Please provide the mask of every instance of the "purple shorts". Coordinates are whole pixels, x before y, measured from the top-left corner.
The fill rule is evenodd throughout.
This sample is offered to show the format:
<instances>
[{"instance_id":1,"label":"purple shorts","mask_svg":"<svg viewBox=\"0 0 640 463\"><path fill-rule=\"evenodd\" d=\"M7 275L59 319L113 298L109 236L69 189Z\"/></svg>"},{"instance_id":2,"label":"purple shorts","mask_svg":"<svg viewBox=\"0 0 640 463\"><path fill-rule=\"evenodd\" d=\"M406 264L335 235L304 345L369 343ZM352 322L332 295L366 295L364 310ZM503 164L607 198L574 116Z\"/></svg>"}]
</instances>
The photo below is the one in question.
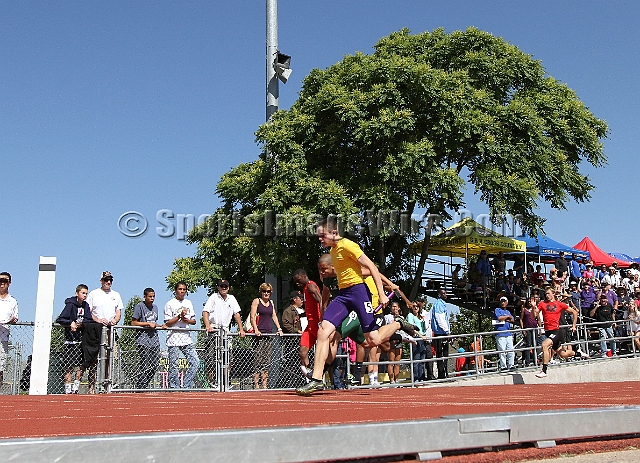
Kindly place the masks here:
<instances>
[{"instance_id":1,"label":"purple shorts","mask_svg":"<svg viewBox=\"0 0 640 463\"><path fill-rule=\"evenodd\" d=\"M377 330L378 326L375 322L371 300L371 295L367 286L363 283L340 290L325 310L323 320L327 320L337 327L341 325L342 321L347 318L349 312L353 310L357 315L364 333Z\"/></svg>"}]
</instances>

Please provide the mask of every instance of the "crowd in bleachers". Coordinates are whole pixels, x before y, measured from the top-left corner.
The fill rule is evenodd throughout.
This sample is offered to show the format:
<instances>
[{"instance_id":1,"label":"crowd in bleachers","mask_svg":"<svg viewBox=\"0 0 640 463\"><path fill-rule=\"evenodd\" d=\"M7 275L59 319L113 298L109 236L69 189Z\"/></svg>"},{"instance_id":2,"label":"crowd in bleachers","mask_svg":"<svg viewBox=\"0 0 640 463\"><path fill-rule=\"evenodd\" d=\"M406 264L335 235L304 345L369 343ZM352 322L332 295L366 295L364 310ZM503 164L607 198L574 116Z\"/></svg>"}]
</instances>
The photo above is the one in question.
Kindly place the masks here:
<instances>
[{"instance_id":1,"label":"crowd in bleachers","mask_svg":"<svg viewBox=\"0 0 640 463\"><path fill-rule=\"evenodd\" d=\"M545 263L526 262L520 257L516 257L511 268L507 268L508 262L503 253L491 257L483 250L474 262L469 263L467 270L461 278L461 268L458 264L451 271L451 284L457 293L476 294L485 307L492 311L501 305L501 300L506 300L507 307L513 316L513 321L522 328L527 328L528 319L527 315L544 297L545 292L549 287L555 291L557 299L566 303L578 312L579 323L590 324L600 333L600 341L589 346L594 353L601 356L616 355L620 346L614 339L640 334L640 272L638 263L631 263L628 268L623 268L615 261L608 266L604 264L596 265L591 261L582 259L575 254L568 256L561 252L554 261ZM523 355L522 361L526 366L531 359ZM640 348L640 340L634 340L636 350ZM568 325L572 321L568 317L562 320ZM543 325L540 319L538 325Z\"/></svg>"}]
</instances>

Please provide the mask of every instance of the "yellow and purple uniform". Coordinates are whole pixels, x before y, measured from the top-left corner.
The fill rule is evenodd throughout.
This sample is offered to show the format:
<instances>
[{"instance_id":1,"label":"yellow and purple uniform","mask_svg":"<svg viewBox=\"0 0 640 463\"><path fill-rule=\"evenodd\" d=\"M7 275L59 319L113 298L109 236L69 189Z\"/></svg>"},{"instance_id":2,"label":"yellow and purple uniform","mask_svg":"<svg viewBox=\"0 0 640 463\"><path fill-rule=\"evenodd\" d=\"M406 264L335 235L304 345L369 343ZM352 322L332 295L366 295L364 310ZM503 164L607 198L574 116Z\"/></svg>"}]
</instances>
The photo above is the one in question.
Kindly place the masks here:
<instances>
[{"instance_id":1,"label":"yellow and purple uniform","mask_svg":"<svg viewBox=\"0 0 640 463\"><path fill-rule=\"evenodd\" d=\"M329 305L324 314L324 319L330 322L337 327L346 319L350 311L355 311L362 327L363 332L371 332L378 328L373 315L374 309L377 305L372 304L372 294L377 294L377 290L373 291L369 289L362 275L361 265L358 259L364 254L359 245L345 238L341 238L331 249L332 264L335 269L338 282L339 292ZM374 279L369 277L372 284ZM375 283L372 288L375 289Z\"/></svg>"}]
</instances>

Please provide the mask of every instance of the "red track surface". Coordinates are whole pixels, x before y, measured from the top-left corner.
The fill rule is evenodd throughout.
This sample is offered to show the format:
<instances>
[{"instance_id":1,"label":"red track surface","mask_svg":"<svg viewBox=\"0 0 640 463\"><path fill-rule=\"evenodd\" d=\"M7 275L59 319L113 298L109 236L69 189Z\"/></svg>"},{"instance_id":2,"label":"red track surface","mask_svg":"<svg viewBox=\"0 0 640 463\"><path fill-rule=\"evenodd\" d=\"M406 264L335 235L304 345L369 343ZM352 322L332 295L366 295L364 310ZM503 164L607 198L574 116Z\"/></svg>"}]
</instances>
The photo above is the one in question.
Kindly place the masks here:
<instances>
[{"instance_id":1,"label":"red track surface","mask_svg":"<svg viewBox=\"0 0 640 463\"><path fill-rule=\"evenodd\" d=\"M586 408L622 405L640 405L639 382L595 383L539 386L529 385L459 387L406 388L348 391L325 391L306 398L297 396L292 392L169 393L91 395L5 396L0 407L0 437L7 438L86 435L276 427L281 426L301 426L427 419L449 415L574 408Z\"/></svg>"}]
</instances>

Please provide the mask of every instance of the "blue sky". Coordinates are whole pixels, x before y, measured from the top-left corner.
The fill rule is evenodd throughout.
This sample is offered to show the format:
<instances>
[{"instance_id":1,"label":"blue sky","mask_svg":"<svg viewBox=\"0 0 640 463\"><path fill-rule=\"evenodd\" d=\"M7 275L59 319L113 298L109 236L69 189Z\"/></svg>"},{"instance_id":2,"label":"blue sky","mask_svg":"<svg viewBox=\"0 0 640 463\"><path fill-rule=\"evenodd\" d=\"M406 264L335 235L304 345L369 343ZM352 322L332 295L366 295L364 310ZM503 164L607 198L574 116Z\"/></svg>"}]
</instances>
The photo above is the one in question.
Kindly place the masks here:
<instances>
[{"instance_id":1,"label":"blue sky","mask_svg":"<svg viewBox=\"0 0 640 463\"><path fill-rule=\"evenodd\" d=\"M192 255L196 249L175 238L159 238L155 231L157 210L165 209L197 216L213 211L218 203L214 188L221 175L235 165L255 159L260 154L252 135L265 118L265 1L74 1L56 2L24 0L0 3L0 150L3 202L0 232L3 239L0 269L13 273L11 292L19 300L22 320L34 320L38 257L57 256L56 313L79 282L97 288L101 271L110 270L115 276L114 287L125 301L148 286L156 288L160 307L170 298L165 281L176 257ZM640 246L636 239L637 156L640 97L637 57L640 46L640 13L636 2L368 0L309 2L279 0L279 50L292 56L293 74L287 84L280 86L280 108L287 108L296 100L301 81L312 68L324 68L359 50L369 54L378 39L405 26L415 33L442 27L449 31L474 26L500 36L541 61L550 75L568 84L595 114L609 123L610 135L604 146L610 162L604 170L585 169L598 187L590 204L570 204L567 211L541 210L548 218L546 232L555 239L571 246L587 235L606 250L640 256ZM128 211L137 211L148 217L149 231L139 238L127 238L117 230L117 217ZM469 196L467 208L475 214L486 213L486 208ZM203 289L190 297L197 308L206 300Z\"/></svg>"}]
</instances>

